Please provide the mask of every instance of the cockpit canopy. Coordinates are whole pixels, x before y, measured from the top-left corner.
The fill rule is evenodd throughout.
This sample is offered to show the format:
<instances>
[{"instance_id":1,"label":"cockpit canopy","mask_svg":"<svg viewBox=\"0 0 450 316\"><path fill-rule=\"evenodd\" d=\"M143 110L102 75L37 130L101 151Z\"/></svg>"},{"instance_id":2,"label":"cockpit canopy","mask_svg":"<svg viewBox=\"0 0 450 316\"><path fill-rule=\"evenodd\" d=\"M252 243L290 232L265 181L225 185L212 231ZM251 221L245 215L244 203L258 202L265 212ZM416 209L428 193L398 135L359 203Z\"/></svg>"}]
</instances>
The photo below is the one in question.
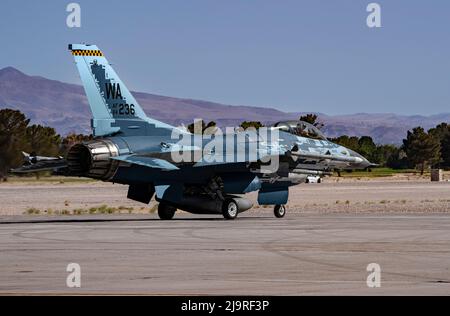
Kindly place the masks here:
<instances>
[{"instance_id":1,"label":"cockpit canopy","mask_svg":"<svg viewBox=\"0 0 450 316\"><path fill-rule=\"evenodd\" d=\"M311 124L303 121L286 121L282 122L278 122L272 126L278 128L281 130L295 135L309 138L316 139L326 140L326 137L318 128Z\"/></svg>"}]
</instances>

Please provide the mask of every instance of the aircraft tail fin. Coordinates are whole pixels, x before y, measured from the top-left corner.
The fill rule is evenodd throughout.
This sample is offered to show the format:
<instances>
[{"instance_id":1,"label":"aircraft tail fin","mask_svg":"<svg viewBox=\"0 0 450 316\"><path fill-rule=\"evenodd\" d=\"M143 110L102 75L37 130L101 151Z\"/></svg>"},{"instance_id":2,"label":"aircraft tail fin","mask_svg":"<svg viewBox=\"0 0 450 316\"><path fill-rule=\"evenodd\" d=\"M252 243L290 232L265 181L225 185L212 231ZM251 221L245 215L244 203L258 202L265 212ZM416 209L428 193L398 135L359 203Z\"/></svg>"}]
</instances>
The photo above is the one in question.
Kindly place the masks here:
<instances>
[{"instance_id":1,"label":"aircraft tail fin","mask_svg":"<svg viewBox=\"0 0 450 316\"><path fill-rule=\"evenodd\" d=\"M94 136L101 136L112 135L118 133L128 135L161 135L169 133L174 127L151 118L147 117L142 108L108 62L103 53L96 45L78 44L69 44L69 49L74 57L88 100L93 116L91 124L93 130Z\"/></svg>"}]
</instances>

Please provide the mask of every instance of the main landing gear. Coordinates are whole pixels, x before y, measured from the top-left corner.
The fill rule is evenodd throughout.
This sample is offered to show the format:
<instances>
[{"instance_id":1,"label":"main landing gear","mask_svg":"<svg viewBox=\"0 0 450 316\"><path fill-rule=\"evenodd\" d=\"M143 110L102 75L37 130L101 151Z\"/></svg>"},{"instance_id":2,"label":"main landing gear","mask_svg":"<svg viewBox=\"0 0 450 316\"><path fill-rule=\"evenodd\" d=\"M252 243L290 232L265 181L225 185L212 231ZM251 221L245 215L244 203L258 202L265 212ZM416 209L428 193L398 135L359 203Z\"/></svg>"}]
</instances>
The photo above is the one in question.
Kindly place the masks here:
<instances>
[{"instance_id":1,"label":"main landing gear","mask_svg":"<svg viewBox=\"0 0 450 316\"><path fill-rule=\"evenodd\" d=\"M226 197L224 201L216 205L218 207L207 212L193 212L195 214L218 214L222 213L223 217L228 220L232 220L236 219L239 213L251 208L251 202L247 200L241 198L235 197ZM158 208L158 215L161 220L172 220L177 210L176 207L164 202L160 201ZM286 206L282 204L274 205L274 214L276 218L283 218L286 213ZM192 213L191 209L187 209L187 211Z\"/></svg>"},{"instance_id":2,"label":"main landing gear","mask_svg":"<svg viewBox=\"0 0 450 316\"><path fill-rule=\"evenodd\" d=\"M283 218L284 217L286 213L286 209L285 205L275 205L274 208L274 213L275 217L279 218Z\"/></svg>"},{"instance_id":3,"label":"main landing gear","mask_svg":"<svg viewBox=\"0 0 450 316\"><path fill-rule=\"evenodd\" d=\"M163 220L171 220L174 216L175 213L177 209L175 207L168 205L164 203L159 203L158 208L158 214L160 219Z\"/></svg>"}]
</instances>

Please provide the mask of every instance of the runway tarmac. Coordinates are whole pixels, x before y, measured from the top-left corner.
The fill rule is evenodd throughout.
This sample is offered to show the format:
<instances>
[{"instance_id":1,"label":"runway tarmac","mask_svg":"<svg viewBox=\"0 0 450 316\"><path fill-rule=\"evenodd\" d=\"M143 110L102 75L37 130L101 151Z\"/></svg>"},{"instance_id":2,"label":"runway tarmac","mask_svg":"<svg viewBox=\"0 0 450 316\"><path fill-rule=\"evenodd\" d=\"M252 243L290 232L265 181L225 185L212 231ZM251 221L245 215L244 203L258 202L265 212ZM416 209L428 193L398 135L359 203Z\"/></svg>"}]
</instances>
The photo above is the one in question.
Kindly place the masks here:
<instances>
[{"instance_id":1,"label":"runway tarmac","mask_svg":"<svg viewBox=\"0 0 450 316\"><path fill-rule=\"evenodd\" d=\"M227 221L215 216L196 216L184 213L177 214L174 221L159 221L155 215L113 215L45 217L14 217L0 222L0 294L145 294L162 295L166 294L295 295L316 295L320 294L341 295L450 295L450 217L444 214L412 215L331 214L319 215L292 213L281 219L275 219L268 209L255 213L242 214L236 221ZM67 288L66 283L68 263L78 263L81 268L81 288ZM381 288L369 288L365 282L369 274L366 270L368 263L378 263L381 268Z\"/></svg>"}]
</instances>

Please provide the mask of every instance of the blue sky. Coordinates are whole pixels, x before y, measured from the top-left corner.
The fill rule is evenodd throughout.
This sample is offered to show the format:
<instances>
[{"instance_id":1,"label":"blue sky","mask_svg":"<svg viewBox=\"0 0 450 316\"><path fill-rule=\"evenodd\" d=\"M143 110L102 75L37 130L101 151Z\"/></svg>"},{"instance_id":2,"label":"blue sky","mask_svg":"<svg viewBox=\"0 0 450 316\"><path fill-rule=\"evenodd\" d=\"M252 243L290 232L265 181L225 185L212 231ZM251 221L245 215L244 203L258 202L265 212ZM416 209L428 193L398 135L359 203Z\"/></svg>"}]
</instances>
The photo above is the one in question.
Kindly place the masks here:
<instances>
[{"instance_id":1,"label":"blue sky","mask_svg":"<svg viewBox=\"0 0 450 316\"><path fill-rule=\"evenodd\" d=\"M431 114L450 112L450 0L403 0L377 1L382 7L382 29L369 29L366 25L366 6L372 0L304 0L291 1L239 0L215 1L211 0L117 1L78 1L82 10L82 28L72 30L66 26L66 5L72 1L54 0L33 1L1 0L0 37L3 42L0 51L0 67L13 66L27 73L73 83L80 83L71 55L67 51L67 44L73 42L95 43L101 48L122 79L131 89L163 95L201 99L237 105L271 106L286 111L314 111L332 114L392 112L402 114Z\"/></svg>"}]
</instances>

